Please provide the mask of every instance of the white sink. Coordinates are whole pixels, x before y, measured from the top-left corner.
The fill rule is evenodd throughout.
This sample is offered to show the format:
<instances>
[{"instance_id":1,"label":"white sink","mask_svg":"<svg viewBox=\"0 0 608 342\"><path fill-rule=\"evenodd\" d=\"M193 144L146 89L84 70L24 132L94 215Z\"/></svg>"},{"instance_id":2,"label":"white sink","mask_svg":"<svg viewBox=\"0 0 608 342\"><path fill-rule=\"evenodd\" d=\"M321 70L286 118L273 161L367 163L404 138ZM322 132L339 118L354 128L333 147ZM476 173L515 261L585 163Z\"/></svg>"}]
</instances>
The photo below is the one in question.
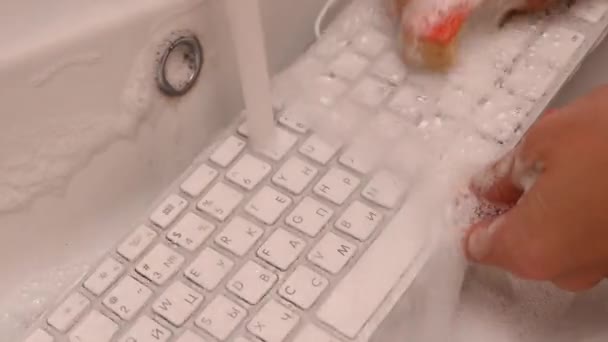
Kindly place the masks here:
<instances>
[{"instance_id":1,"label":"white sink","mask_svg":"<svg viewBox=\"0 0 608 342\"><path fill-rule=\"evenodd\" d=\"M14 310L13 304L31 302L33 297L21 298L23 285L32 283L52 290L60 287L59 279L69 279L68 275L94 259L119 237L133 228L132 223L145 211L164 188L180 174L241 107L241 97L227 24L217 0L113 0L97 1L75 0L36 1L32 0L5 0L0 3L0 41L4 42L0 61L0 220L0 312ZM313 41L313 21L325 0L262 0L271 70L276 73ZM205 60L202 72L194 88L184 96L170 99L159 92L154 79L158 51L164 51L166 40L174 32L184 30L194 32L204 46ZM561 103L608 79L608 45L604 43L557 100ZM61 270L67 274L53 276L48 270ZM27 289L34 297L37 289ZM6 336L0 323L0 336ZM34 302L40 308L45 302Z\"/></svg>"}]
</instances>

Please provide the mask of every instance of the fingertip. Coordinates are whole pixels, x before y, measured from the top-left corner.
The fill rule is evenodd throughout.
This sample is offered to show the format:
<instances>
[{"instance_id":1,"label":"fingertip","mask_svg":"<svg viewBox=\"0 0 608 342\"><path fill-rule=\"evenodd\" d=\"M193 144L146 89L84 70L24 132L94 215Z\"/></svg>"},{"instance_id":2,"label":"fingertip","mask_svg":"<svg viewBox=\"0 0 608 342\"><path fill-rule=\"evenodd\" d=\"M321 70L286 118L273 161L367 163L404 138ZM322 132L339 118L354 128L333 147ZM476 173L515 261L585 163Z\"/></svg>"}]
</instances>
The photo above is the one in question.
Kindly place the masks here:
<instances>
[{"instance_id":1,"label":"fingertip","mask_svg":"<svg viewBox=\"0 0 608 342\"><path fill-rule=\"evenodd\" d=\"M491 239L494 231L491 227L494 220L490 219L485 219L473 225L466 231L462 241L462 248L467 259L476 262L483 262L491 250Z\"/></svg>"}]
</instances>

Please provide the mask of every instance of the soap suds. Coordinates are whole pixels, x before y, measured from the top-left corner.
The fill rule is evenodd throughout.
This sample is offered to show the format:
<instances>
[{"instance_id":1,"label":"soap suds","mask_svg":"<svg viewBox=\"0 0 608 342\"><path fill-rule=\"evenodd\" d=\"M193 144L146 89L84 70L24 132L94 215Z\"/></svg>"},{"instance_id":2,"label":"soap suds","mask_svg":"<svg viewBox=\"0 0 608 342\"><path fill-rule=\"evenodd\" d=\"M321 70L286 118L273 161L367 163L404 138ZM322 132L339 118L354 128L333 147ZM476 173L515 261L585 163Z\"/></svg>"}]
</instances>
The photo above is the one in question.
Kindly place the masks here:
<instances>
[{"instance_id":1,"label":"soap suds","mask_svg":"<svg viewBox=\"0 0 608 342\"><path fill-rule=\"evenodd\" d=\"M34 122L23 131L14 130L7 136L0 138L3 150L9 152L0 159L0 214L15 211L27 205L34 199L44 194L62 192L72 176L96 155L118 139L125 138L133 135L153 104L154 96L154 81L150 77L151 61L143 57L138 59L122 93L123 97L117 112L110 115L89 115L78 113L68 115L58 116L53 120L46 119L38 123ZM60 63L50 68L32 80L34 86L39 87L43 86L52 79L61 77L61 72L76 64L90 65L100 63L99 54L87 54L66 59L66 63Z\"/></svg>"}]
</instances>

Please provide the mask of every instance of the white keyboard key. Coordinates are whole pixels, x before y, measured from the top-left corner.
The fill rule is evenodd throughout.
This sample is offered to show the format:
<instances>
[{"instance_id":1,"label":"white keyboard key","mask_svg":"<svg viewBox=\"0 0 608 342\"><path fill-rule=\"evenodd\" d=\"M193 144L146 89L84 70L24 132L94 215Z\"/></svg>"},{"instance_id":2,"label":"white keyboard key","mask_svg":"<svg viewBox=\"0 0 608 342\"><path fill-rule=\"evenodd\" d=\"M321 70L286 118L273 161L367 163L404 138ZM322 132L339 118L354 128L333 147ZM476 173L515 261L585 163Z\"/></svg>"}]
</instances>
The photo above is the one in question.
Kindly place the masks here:
<instances>
[{"instance_id":1,"label":"white keyboard key","mask_svg":"<svg viewBox=\"0 0 608 342\"><path fill-rule=\"evenodd\" d=\"M76 320L91 304L90 300L83 295L77 292L75 292L68 297L62 304L58 306L56 310L52 313L48 319L48 324L60 331L65 332L72 327Z\"/></svg>"},{"instance_id":2,"label":"white keyboard key","mask_svg":"<svg viewBox=\"0 0 608 342\"><path fill-rule=\"evenodd\" d=\"M312 86L318 97L315 101L325 106L330 106L334 105L337 101L337 99L341 96L348 90L349 86L343 81L333 75L321 75L315 79L315 81Z\"/></svg>"},{"instance_id":3,"label":"white keyboard key","mask_svg":"<svg viewBox=\"0 0 608 342\"><path fill-rule=\"evenodd\" d=\"M246 328L253 334L266 342L283 342L298 323L300 318L297 314L286 308L274 300L269 300L261 309L249 323Z\"/></svg>"},{"instance_id":4,"label":"white keyboard key","mask_svg":"<svg viewBox=\"0 0 608 342\"><path fill-rule=\"evenodd\" d=\"M297 142L297 136L283 129L277 128L275 130L275 135L273 141L268 143L270 145L262 149L261 153L273 160L278 161L282 159L287 153Z\"/></svg>"},{"instance_id":5,"label":"white keyboard key","mask_svg":"<svg viewBox=\"0 0 608 342\"><path fill-rule=\"evenodd\" d=\"M371 69L371 73L385 80L394 84L401 83L405 78L407 73L406 72L403 61L396 53L391 51L381 56Z\"/></svg>"},{"instance_id":6,"label":"white keyboard key","mask_svg":"<svg viewBox=\"0 0 608 342\"><path fill-rule=\"evenodd\" d=\"M129 320L135 316L146 303L153 293L149 288L130 276L127 276L121 280L115 288L110 291L110 292L103 301L104 305L111 310L121 318L125 320Z\"/></svg>"},{"instance_id":7,"label":"white keyboard key","mask_svg":"<svg viewBox=\"0 0 608 342\"><path fill-rule=\"evenodd\" d=\"M284 211L291 205L292 201L289 197L277 191L270 187L265 186L257 193L245 207L246 212L268 225L273 225Z\"/></svg>"},{"instance_id":8,"label":"white keyboard key","mask_svg":"<svg viewBox=\"0 0 608 342\"><path fill-rule=\"evenodd\" d=\"M213 153L209 159L221 167L226 167L232 163L244 149L246 144L244 141L234 136L231 136L218 147Z\"/></svg>"},{"instance_id":9,"label":"white keyboard key","mask_svg":"<svg viewBox=\"0 0 608 342\"><path fill-rule=\"evenodd\" d=\"M242 337L238 337L233 341L236 342L254 342L249 339Z\"/></svg>"},{"instance_id":10,"label":"white keyboard key","mask_svg":"<svg viewBox=\"0 0 608 342\"><path fill-rule=\"evenodd\" d=\"M172 230L167 235L167 239L181 247L191 251L196 250L209 236L215 229L215 225L203 219L197 215L192 213L187 213L184 217L177 222Z\"/></svg>"},{"instance_id":11,"label":"white keyboard key","mask_svg":"<svg viewBox=\"0 0 608 342\"><path fill-rule=\"evenodd\" d=\"M377 155L376 157L370 148L369 150L364 147L357 144L357 146L352 146L349 148L340 156L339 161L342 165L350 169L363 174L366 174L372 171L377 164Z\"/></svg>"},{"instance_id":12,"label":"white keyboard key","mask_svg":"<svg viewBox=\"0 0 608 342\"><path fill-rule=\"evenodd\" d=\"M195 333L191 330L187 330L174 342L208 342L208 341L202 338L202 337Z\"/></svg>"},{"instance_id":13,"label":"white keyboard key","mask_svg":"<svg viewBox=\"0 0 608 342\"><path fill-rule=\"evenodd\" d=\"M129 331L118 340L120 342L165 342L169 340L172 335L171 331L165 328L153 320L146 316L141 316L136 322L129 330Z\"/></svg>"},{"instance_id":14,"label":"white keyboard key","mask_svg":"<svg viewBox=\"0 0 608 342\"><path fill-rule=\"evenodd\" d=\"M458 119L472 117L478 101L473 94L459 87L450 86L444 88L440 93L438 104L438 108L441 113L446 116Z\"/></svg>"},{"instance_id":15,"label":"white keyboard key","mask_svg":"<svg viewBox=\"0 0 608 342\"><path fill-rule=\"evenodd\" d=\"M179 281L177 281L167 288L164 292L156 301L153 305L153 310L172 324L176 326L182 326L199 307L204 300L204 296Z\"/></svg>"},{"instance_id":16,"label":"white keyboard key","mask_svg":"<svg viewBox=\"0 0 608 342\"><path fill-rule=\"evenodd\" d=\"M185 271L185 276L192 281L206 290L211 291L217 287L222 280L230 271L234 265L233 261L211 248L205 248L193 262L188 267Z\"/></svg>"},{"instance_id":17,"label":"white keyboard key","mask_svg":"<svg viewBox=\"0 0 608 342\"><path fill-rule=\"evenodd\" d=\"M428 235L419 226L420 222L428 219L420 208L426 208L434 203L434 198L426 198L422 201L409 201L396 215L353 266L353 267L338 284L318 309L317 316L320 320L333 327L350 338L355 338L364 326L377 311L380 304L384 301L401 278L406 277L414 278L413 274L408 275L404 274L426 244ZM356 301L356 310L344 310L353 306L353 301Z\"/></svg>"},{"instance_id":18,"label":"white keyboard key","mask_svg":"<svg viewBox=\"0 0 608 342\"><path fill-rule=\"evenodd\" d=\"M319 328L311 324L307 324L306 326L299 331L295 338L292 342L312 342L310 341L319 342L340 342L340 341Z\"/></svg>"},{"instance_id":19,"label":"white keyboard key","mask_svg":"<svg viewBox=\"0 0 608 342\"><path fill-rule=\"evenodd\" d=\"M313 45L314 52L317 57L324 58L329 58L333 57L350 44L351 44L350 40L341 36L331 34L333 35L323 35L319 42Z\"/></svg>"},{"instance_id":20,"label":"white keyboard key","mask_svg":"<svg viewBox=\"0 0 608 342\"><path fill-rule=\"evenodd\" d=\"M524 99L511 95L504 91L493 93L488 100L481 104L476 115L473 120L475 125L483 134L501 141L508 141L513 135L515 131L529 112L532 107L532 103Z\"/></svg>"},{"instance_id":21,"label":"white keyboard key","mask_svg":"<svg viewBox=\"0 0 608 342\"><path fill-rule=\"evenodd\" d=\"M325 141L318 136L313 134L303 143L299 150L302 154L319 163L325 165L330 161L339 149L341 147L336 144L332 144Z\"/></svg>"},{"instance_id":22,"label":"white keyboard key","mask_svg":"<svg viewBox=\"0 0 608 342\"><path fill-rule=\"evenodd\" d=\"M201 164L181 185L181 190L192 197L196 197L200 196L205 189L216 179L218 175L218 171L205 164Z\"/></svg>"},{"instance_id":23,"label":"white keyboard key","mask_svg":"<svg viewBox=\"0 0 608 342\"><path fill-rule=\"evenodd\" d=\"M53 342L55 341L54 337L45 331L40 329L38 329L35 331L30 335L28 337L24 342Z\"/></svg>"},{"instance_id":24,"label":"white keyboard key","mask_svg":"<svg viewBox=\"0 0 608 342\"><path fill-rule=\"evenodd\" d=\"M118 325L100 312L96 310L92 310L68 335L70 342L109 342L119 329Z\"/></svg>"},{"instance_id":25,"label":"white keyboard key","mask_svg":"<svg viewBox=\"0 0 608 342\"><path fill-rule=\"evenodd\" d=\"M608 12L608 3L604 0L590 0L586 1L576 1L574 5L571 8L571 12L576 16L582 19L592 23L596 23L603 19L603 18Z\"/></svg>"},{"instance_id":26,"label":"white keyboard key","mask_svg":"<svg viewBox=\"0 0 608 342\"><path fill-rule=\"evenodd\" d=\"M226 340L227 338L247 315L247 311L239 305L222 295L219 295L204 309L200 316L196 319L195 324L206 331L214 337L222 341Z\"/></svg>"},{"instance_id":27,"label":"white keyboard key","mask_svg":"<svg viewBox=\"0 0 608 342\"><path fill-rule=\"evenodd\" d=\"M390 95L394 88L392 85L370 77L365 77L356 85L350 95L353 100L354 101L367 106L374 108L378 106Z\"/></svg>"},{"instance_id":28,"label":"white keyboard key","mask_svg":"<svg viewBox=\"0 0 608 342\"><path fill-rule=\"evenodd\" d=\"M342 78L349 80L354 80L362 73L369 63L367 59L357 54L350 51L346 51L341 54L330 64L329 69L332 73Z\"/></svg>"},{"instance_id":29,"label":"white keyboard key","mask_svg":"<svg viewBox=\"0 0 608 342\"><path fill-rule=\"evenodd\" d=\"M304 266L298 266L294 272L289 277L281 286L279 290L279 295L300 308L305 310L310 308L313 305L329 284L328 280L324 277L318 274L309 268Z\"/></svg>"},{"instance_id":30,"label":"white keyboard key","mask_svg":"<svg viewBox=\"0 0 608 342\"><path fill-rule=\"evenodd\" d=\"M386 171L380 171L374 175L371 180L362 192L362 196L368 200L376 204L389 209L395 208L407 189L406 183L390 172Z\"/></svg>"},{"instance_id":31,"label":"white keyboard key","mask_svg":"<svg viewBox=\"0 0 608 342\"><path fill-rule=\"evenodd\" d=\"M176 273L184 261L184 257L172 249L162 244L158 244L143 258L137 266L136 271L140 274L158 285L162 285Z\"/></svg>"},{"instance_id":32,"label":"white keyboard key","mask_svg":"<svg viewBox=\"0 0 608 342\"><path fill-rule=\"evenodd\" d=\"M304 233L314 238L328 222L333 214L333 210L327 206L309 197L304 197L293 211L286 217L286 222L289 226L299 230Z\"/></svg>"},{"instance_id":33,"label":"white keyboard key","mask_svg":"<svg viewBox=\"0 0 608 342\"><path fill-rule=\"evenodd\" d=\"M360 185L360 179L345 171L335 168L331 168L327 173L316 185L314 188L314 193L340 206L354 191Z\"/></svg>"},{"instance_id":34,"label":"white keyboard key","mask_svg":"<svg viewBox=\"0 0 608 342\"><path fill-rule=\"evenodd\" d=\"M318 169L296 157L293 157L288 160L283 165L272 178L273 183L292 193L297 195L301 194L304 190L312 181L318 173Z\"/></svg>"},{"instance_id":35,"label":"white keyboard key","mask_svg":"<svg viewBox=\"0 0 608 342\"><path fill-rule=\"evenodd\" d=\"M257 263L252 261L248 261L234 276L227 284L227 288L233 293L246 302L252 305L256 304L269 292L272 287L278 280L278 276L272 272L264 268Z\"/></svg>"},{"instance_id":36,"label":"white keyboard key","mask_svg":"<svg viewBox=\"0 0 608 342\"><path fill-rule=\"evenodd\" d=\"M289 107L286 112L279 116L279 122L283 125L297 132L302 134L306 133L309 129L307 124L299 119L306 113L299 113L297 108Z\"/></svg>"},{"instance_id":37,"label":"white keyboard key","mask_svg":"<svg viewBox=\"0 0 608 342\"><path fill-rule=\"evenodd\" d=\"M245 154L227 173L227 178L235 184L240 186L246 190L251 190L261 182L271 170L271 166L268 164L254 157L249 154Z\"/></svg>"},{"instance_id":38,"label":"white keyboard key","mask_svg":"<svg viewBox=\"0 0 608 342\"><path fill-rule=\"evenodd\" d=\"M308 259L316 265L329 272L335 274L339 272L355 254L356 250L356 246L335 234L330 232L323 237L311 251L308 256Z\"/></svg>"},{"instance_id":39,"label":"white keyboard key","mask_svg":"<svg viewBox=\"0 0 608 342\"><path fill-rule=\"evenodd\" d=\"M357 52L362 54L368 57L374 57L378 56L389 43L389 39L383 34L379 32L374 29L367 29L358 35L353 41L353 47Z\"/></svg>"},{"instance_id":40,"label":"white keyboard key","mask_svg":"<svg viewBox=\"0 0 608 342\"><path fill-rule=\"evenodd\" d=\"M396 92L388 104L389 109L397 113L398 113L412 123L417 123L424 117L431 115L437 110L435 105L425 92L417 89L409 85L403 85Z\"/></svg>"},{"instance_id":41,"label":"white keyboard key","mask_svg":"<svg viewBox=\"0 0 608 342\"><path fill-rule=\"evenodd\" d=\"M505 87L513 92L517 95L522 96L534 101L539 99L546 94L550 87L553 83L557 75L557 71L544 64L532 60L532 61L521 60L515 67L513 73L506 78Z\"/></svg>"},{"instance_id":42,"label":"white keyboard key","mask_svg":"<svg viewBox=\"0 0 608 342\"><path fill-rule=\"evenodd\" d=\"M244 197L240 192L221 182L215 185L203 198L197 205L198 209L208 214L221 221L224 221L234 210L239 204Z\"/></svg>"},{"instance_id":43,"label":"white keyboard key","mask_svg":"<svg viewBox=\"0 0 608 342\"><path fill-rule=\"evenodd\" d=\"M216 236L215 243L238 256L244 256L257 241L264 234L264 230L247 220L239 216L237 216L227 224L223 231Z\"/></svg>"},{"instance_id":44,"label":"white keyboard key","mask_svg":"<svg viewBox=\"0 0 608 342\"><path fill-rule=\"evenodd\" d=\"M257 251L257 255L262 259L281 270L286 271L290 266L299 256L305 246L305 241L290 233L282 228L278 228L265 242Z\"/></svg>"},{"instance_id":45,"label":"white keyboard key","mask_svg":"<svg viewBox=\"0 0 608 342\"><path fill-rule=\"evenodd\" d=\"M530 48L529 54L535 58L548 62L554 67L560 68L565 66L569 62L585 41L584 35L578 32L559 27L551 27L541 35L541 36Z\"/></svg>"},{"instance_id":46,"label":"white keyboard key","mask_svg":"<svg viewBox=\"0 0 608 342\"><path fill-rule=\"evenodd\" d=\"M382 221L383 215L377 211L358 201L354 201L335 223L335 227L339 230L355 238L360 241L365 241L374 231L380 223Z\"/></svg>"},{"instance_id":47,"label":"white keyboard key","mask_svg":"<svg viewBox=\"0 0 608 342\"><path fill-rule=\"evenodd\" d=\"M88 279L84 282L84 287L92 293L97 296L101 295L104 292L113 284L124 271L124 266L120 263L112 258L108 258L98 266L94 273L90 275Z\"/></svg>"},{"instance_id":48,"label":"white keyboard key","mask_svg":"<svg viewBox=\"0 0 608 342\"><path fill-rule=\"evenodd\" d=\"M157 236L156 232L148 227L142 225L135 230L122 244L118 247L117 252L126 259L130 261L133 261L138 258L141 254L152 242Z\"/></svg>"},{"instance_id":49,"label":"white keyboard key","mask_svg":"<svg viewBox=\"0 0 608 342\"><path fill-rule=\"evenodd\" d=\"M188 201L177 195L171 195L151 214L150 220L156 225L161 228L166 228L188 207Z\"/></svg>"}]
</instances>

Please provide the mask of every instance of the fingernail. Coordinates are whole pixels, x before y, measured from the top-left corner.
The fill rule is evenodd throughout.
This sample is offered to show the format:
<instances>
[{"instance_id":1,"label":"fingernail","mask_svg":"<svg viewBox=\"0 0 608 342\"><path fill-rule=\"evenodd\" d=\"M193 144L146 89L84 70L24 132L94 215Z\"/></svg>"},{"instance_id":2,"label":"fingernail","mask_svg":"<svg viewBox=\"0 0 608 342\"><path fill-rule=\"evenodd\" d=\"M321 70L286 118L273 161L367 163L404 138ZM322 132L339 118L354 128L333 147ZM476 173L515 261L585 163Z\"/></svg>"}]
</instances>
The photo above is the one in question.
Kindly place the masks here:
<instances>
[{"instance_id":1,"label":"fingernail","mask_svg":"<svg viewBox=\"0 0 608 342\"><path fill-rule=\"evenodd\" d=\"M468 239L467 244L467 248L469 256L476 261L480 261L486 258L491 250L493 237L496 231L502 220L500 217L491 223L491 224L484 228L479 228L472 232Z\"/></svg>"}]
</instances>

